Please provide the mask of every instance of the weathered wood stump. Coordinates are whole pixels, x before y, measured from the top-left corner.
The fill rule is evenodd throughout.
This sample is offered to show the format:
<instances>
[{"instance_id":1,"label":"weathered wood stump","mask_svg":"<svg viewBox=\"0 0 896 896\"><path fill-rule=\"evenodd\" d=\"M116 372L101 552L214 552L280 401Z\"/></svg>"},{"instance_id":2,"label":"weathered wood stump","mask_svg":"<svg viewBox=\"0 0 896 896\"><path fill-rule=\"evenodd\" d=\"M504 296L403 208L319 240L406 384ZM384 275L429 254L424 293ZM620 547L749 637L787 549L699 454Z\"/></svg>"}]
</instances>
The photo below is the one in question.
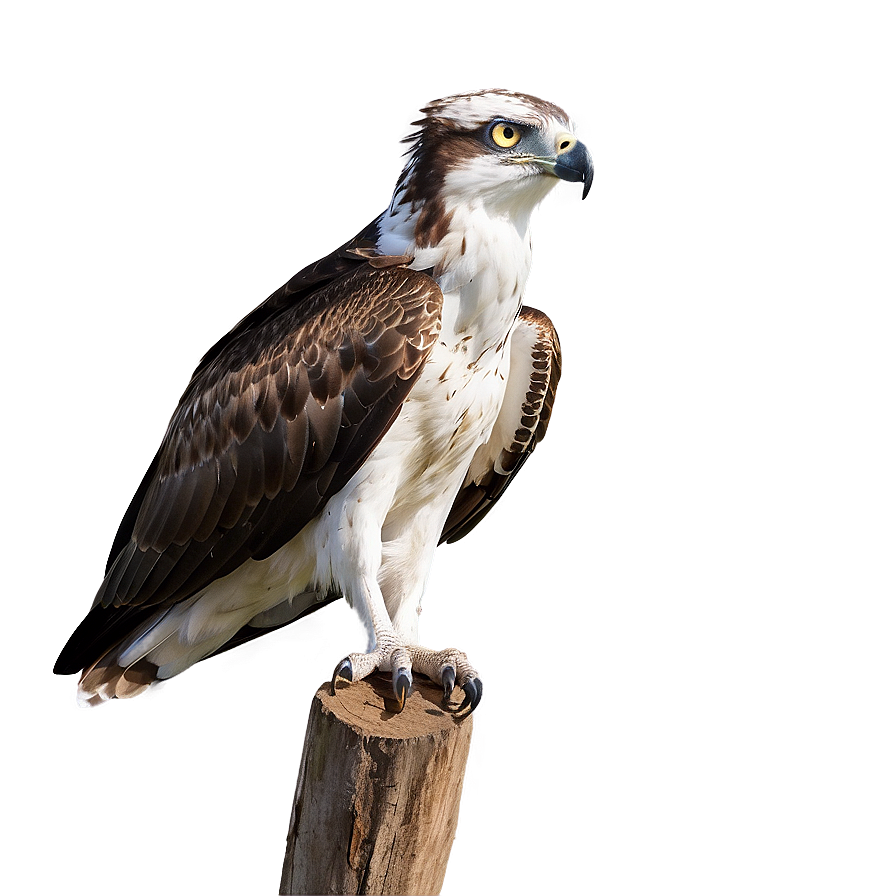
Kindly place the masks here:
<instances>
[{"instance_id":1,"label":"weathered wood stump","mask_svg":"<svg viewBox=\"0 0 896 896\"><path fill-rule=\"evenodd\" d=\"M457 825L464 772L473 729L470 715L457 716L443 709L441 688L418 678L402 712L398 714L389 676L375 675L364 681L339 685L332 696L329 682L318 689L312 704L289 829L280 894L434 894L440 891Z\"/></svg>"}]
</instances>

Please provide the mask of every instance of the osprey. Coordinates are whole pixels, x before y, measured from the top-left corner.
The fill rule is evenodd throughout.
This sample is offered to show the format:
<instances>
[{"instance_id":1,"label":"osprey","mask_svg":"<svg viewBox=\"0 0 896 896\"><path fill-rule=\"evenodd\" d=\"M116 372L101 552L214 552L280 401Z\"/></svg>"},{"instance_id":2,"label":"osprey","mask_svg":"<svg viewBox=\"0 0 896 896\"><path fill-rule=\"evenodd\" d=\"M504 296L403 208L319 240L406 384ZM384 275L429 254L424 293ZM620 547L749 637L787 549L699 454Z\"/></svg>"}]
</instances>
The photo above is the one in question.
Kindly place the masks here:
<instances>
[{"instance_id":1,"label":"osprey","mask_svg":"<svg viewBox=\"0 0 896 896\"><path fill-rule=\"evenodd\" d=\"M530 214L559 179L583 183L586 196L593 178L592 159L561 108L526 94L490 90L436 100L424 108L388 209L336 251L303 269L205 353L171 419L163 441L121 521L93 607L66 643L55 666L58 675L81 672L79 698L88 705L137 694L202 660L290 623L343 595L360 614L370 635L366 652L351 653L337 665L332 680L359 681L375 670L391 671L394 695L402 708L416 672L443 685L447 705L456 685L465 693L456 710L475 709L482 696L482 682L463 651L431 650L417 644L417 617L434 550L439 543L461 539L484 517L545 433L560 374L560 343L547 315L521 304L531 261Z\"/></svg>"}]
</instances>

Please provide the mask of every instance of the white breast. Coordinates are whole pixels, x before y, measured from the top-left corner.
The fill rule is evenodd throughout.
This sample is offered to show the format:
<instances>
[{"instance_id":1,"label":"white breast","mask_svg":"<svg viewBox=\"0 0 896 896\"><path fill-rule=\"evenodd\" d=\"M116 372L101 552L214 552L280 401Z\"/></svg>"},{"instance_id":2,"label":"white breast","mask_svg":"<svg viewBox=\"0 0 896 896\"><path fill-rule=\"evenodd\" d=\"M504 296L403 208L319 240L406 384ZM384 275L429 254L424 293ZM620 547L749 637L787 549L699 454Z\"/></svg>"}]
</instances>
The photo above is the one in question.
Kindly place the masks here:
<instances>
[{"instance_id":1,"label":"white breast","mask_svg":"<svg viewBox=\"0 0 896 896\"><path fill-rule=\"evenodd\" d=\"M404 459L395 505L446 501L445 517L477 447L487 440L497 418L505 390L509 356L505 351L502 343L471 358L469 352L439 342L397 420L377 451L392 453L395 449Z\"/></svg>"},{"instance_id":2,"label":"white breast","mask_svg":"<svg viewBox=\"0 0 896 896\"><path fill-rule=\"evenodd\" d=\"M437 502L446 517L477 447L487 440L498 415L505 390L509 363L508 338L519 310L531 262L528 222L491 214L480 202L452 207L450 228L436 247L404 246L403 250L415 255L412 267L419 270L433 270L444 297L439 341L400 414L374 454L391 456L405 467L400 473L390 524L403 506ZM380 248L411 236L412 228L398 215L391 231L381 233Z\"/></svg>"}]
</instances>

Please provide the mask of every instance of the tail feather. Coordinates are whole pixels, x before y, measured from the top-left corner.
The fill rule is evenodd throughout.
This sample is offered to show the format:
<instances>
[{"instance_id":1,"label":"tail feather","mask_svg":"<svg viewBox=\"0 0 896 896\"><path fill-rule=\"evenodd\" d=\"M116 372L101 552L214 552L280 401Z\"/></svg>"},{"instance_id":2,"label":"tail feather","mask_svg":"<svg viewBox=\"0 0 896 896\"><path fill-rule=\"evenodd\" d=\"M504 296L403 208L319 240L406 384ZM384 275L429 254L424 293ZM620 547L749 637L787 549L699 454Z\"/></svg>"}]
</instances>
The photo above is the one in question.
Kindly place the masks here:
<instances>
[{"instance_id":1,"label":"tail feather","mask_svg":"<svg viewBox=\"0 0 896 896\"><path fill-rule=\"evenodd\" d=\"M338 593L303 592L272 606L260 603L233 607L233 596L229 591L216 598L209 594L198 594L187 600L166 608L138 608L140 612L131 615L131 608L95 608L66 646L54 670L60 674L70 674L83 668L78 689L78 701L83 706L97 706L110 700L135 697L157 683L176 676L197 662L294 621L339 597ZM114 618L120 614L120 624L109 624L104 615Z\"/></svg>"},{"instance_id":2,"label":"tail feather","mask_svg":"<svg viewBox=\"0 0 896 896\"><path fill-rule=\"evenodd\" d=\"M109 653L84 671L79 682L78 693L78 701L83 706L97 706L111 699L130 698L142 693L158 680L158 666L145 658L141 659L126 667L117 664L114 654Z\"/></svg>"}]
</instances>

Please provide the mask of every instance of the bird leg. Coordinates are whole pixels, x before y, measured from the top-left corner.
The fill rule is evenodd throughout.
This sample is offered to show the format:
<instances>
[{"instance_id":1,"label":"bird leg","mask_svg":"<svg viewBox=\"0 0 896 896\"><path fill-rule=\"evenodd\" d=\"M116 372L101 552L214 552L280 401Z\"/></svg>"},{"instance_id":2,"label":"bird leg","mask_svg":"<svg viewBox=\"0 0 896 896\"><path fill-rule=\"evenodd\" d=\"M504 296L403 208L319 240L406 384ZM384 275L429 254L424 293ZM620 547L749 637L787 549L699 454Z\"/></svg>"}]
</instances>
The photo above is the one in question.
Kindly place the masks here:
<instances>
[{"instance_id":1,"label":"bird leg","mask_svg":"<svg viewBox=\"0 0 896 896\"><path fill-rule=\"evenodd\" d=\"M455 712L475 709L482 697L482 682L464 653L453 648L437 651L410 644L406 636L399 633L389 615L382 593L374 575L361 576L361 586L355 593L352 603L364 620L371 634L370 650L365 653L352 653L340 661L333 673L331 689L335 696L337 680L359 681L377 670L392 673L393 693L401 711L411 690L414 672L425 675L444 689L444 702L447 707L455 685L461 686L465 696Z\"/></svg>"}]
</instances>

